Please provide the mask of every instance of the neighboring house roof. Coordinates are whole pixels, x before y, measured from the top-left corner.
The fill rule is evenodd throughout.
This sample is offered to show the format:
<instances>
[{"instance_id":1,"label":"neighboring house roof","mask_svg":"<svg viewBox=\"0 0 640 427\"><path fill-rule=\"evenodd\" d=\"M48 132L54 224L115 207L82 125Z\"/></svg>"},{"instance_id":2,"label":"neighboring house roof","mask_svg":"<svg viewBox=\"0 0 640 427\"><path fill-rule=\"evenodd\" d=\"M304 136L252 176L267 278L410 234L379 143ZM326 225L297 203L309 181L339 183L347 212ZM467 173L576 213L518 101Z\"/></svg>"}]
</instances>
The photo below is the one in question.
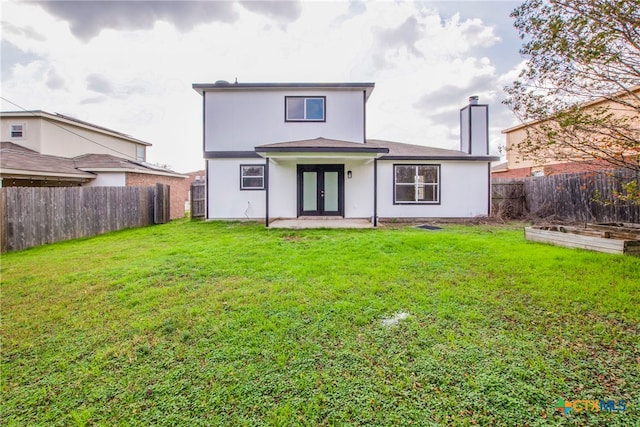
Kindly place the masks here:
<instances>
[{"instance_id":1,"label":"neighboring house roof","mask_svg":"<svg viewBox=\"0 0 640 427\"><path fill-rule=\"evenodd\" d=\"M505 170L505 172L508 168L507 167L509 164L509 162L498 162L500 163L495 163L492 165L491 166L491 170L492 172L496 172Z\"/></svg>"},{"instance_id":2,"label":"neighboring house roof","mask_svg":"<svg viewBox=\"0 0 640 427\"><path fill-rule=\"evenodd\" d=\"M73 159L76 167L80 170L91 172L133 172L147 174L168 176L181 177L186 178L186 175L180 174L174 171L147 163L125 159L106 154L88 154L79 156Z\"/></svg>"},{"instance_id":3,"label":"neighboring house roof","mask_svg":"<svg viewBox=\"0 0 640 427\"><path fill-rule=\"evenodd\" d=\"M508 169L508 162L504 161L502 162L496 163L492 165L491 170L493 172L498 172L507 171Z\"/></svg>"},{"instance_id":4,"label":"neighboring house roof","mask_svg":"<svg viewBox=\"0 0 640 427\"><path fill-rule=\"evenodd\" d=\"M186 178L186 176L170 170L146 163L133 161L106 154L92 154L84 155L73 158L68 158L41 154L37 152L9 142L2 142L0 146L0 173L4 176L37 176L89 180L96 177L96 173L103 172L129 172Z\"/></svg>"},{"instance_id":5,"label":"neighboring house roof","mask_svg":"<svg viewBox=\"0 0 640 427\"><path fill-rule=\"evenodd\" d=\"M480 156L468 154L460 151L380 140L367 140L366 144L323 138L315 138L317 139L283 142L258 146L254 149L258 154L263 153L266 157L270 157L270 153L328 153L351 154L364 154L369 153L378 158L384 160L477 160L492 161L499 160L499 156Z\"/></svg>"},{"instance_id":6,"label":"neighboring house roof","mask_svg":"<svg viewBox=\"0 0 640 427\"><path fill-rule=\"evenodd\" d=\"M212 90L266 90L289 89L307 89L311 90L344 89L364 89L366 92L366 98L368 99L375 86L375 83L369 82L355 82L347 83L343 82L337 83L236 83L230 83L226 81L218 81L214 83L193 83L192 88L202 95L205 91Z\"/></svg>"},{"instance_id":7,"label":"neighboring house roof","mask_svg":"<svg viewBox=\"0 0 640 427\"><path fill-rule=\"evenodd\" d=\"M76 180L85 181L95 178L94 174L76 169L73 159L48 155L43 155L21 146L8 142L0 142L0 172L4 177L13 176L24 176L48 178L52 177Z\"/></svg>"},{"instance_id":8,"label":"neighboring house roof","mask_svg":"<svg viewBox=\"0 0 640 427\"><path fill-rule=\"evenodd\" d=\"M22 118L40 118L54 123L71 125L80 127L113 136L146 146L150 146L153 144L133 138L129 135L100 126L62 114L57 113L53 114L40 110L33 110L31 111L10 111L0 112L0 116L3 118Z\"/></svg>"}]
</instances>

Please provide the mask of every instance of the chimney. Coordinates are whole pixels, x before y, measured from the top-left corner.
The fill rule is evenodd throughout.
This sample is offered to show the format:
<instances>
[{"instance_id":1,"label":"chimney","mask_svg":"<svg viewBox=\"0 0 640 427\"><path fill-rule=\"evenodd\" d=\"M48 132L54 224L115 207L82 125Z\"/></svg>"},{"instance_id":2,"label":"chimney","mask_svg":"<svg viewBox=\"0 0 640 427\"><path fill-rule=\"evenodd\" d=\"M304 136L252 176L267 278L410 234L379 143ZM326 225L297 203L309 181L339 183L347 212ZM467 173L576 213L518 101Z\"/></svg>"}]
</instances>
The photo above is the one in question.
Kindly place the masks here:
<instances>
[{"instance_id":1,"label":"chimney","mask_svg":"<svg viewBox=\"0 0 640 427\"><path fill-rule=\"evenodd\" d=\"M488 123L488 105L484 104L479 104L479 96L469 96L469 104L460 110L460 151L473 155L489 155Z\"/></svg>"}]
</instances>

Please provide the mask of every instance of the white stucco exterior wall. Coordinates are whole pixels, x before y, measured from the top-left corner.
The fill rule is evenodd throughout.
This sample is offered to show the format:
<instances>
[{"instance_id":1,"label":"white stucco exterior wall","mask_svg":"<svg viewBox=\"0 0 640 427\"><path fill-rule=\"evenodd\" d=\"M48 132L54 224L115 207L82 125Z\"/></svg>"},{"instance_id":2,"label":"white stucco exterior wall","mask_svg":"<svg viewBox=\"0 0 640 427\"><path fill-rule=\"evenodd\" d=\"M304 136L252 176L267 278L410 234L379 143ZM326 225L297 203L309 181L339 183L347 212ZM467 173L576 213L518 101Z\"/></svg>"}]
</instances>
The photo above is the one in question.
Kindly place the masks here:
<instances>
[{"instance_id":1,"label":"white stucco exterior wall","mask_svg":"<svg viewBox=\"0 0 640 427\"><path fill-rule=\"evenodd\" d=\"M378 161L378 218L452 218L485 216L489 215L489 195L490 190L488 162L484 161ZM393 205L393 199L394 183L393 170L393 164L427 164L440 165L440 204L405 204Z\"/></svg>"},{"instance_id":2,"label":"white stucco exterior wall","mask_svg":"<svg viewBox=\"0 0 640 427\"><path fill-rule=\"evenodd\" d=\"M377 213L379 218L458 218L484 216L489 215L489 194L490 190L488 161L389 161L379 160L378 165L378 190ZM269 218L296 218L298 214L297 199L297 164L344 164L344 218L372 218L374 211L374 166L372 161L361 160L297 159L269 163ZM264 219L266 214L266 190L240 190L240 165L265 163L264 159L209 159L208 192L209 219ZM440 164L440 204L393 204L393 164ZM348 179L348 171L352 171L352 178Z\"/></svg>"},{"instance_id":3,"label":"white stucco exterior wall","mask_svg":"<svg viewBox=\"0 0 640 427\"><path fill-rule=\"evenodd\" d=\"M124 172L98 172L96 178L84 185L88 187L109 186L122 187L126 186L126 178Z\"/></svg>"},{"instance_id":4,"label":"white stucco exterior wall","mask_svg":"<svg viewBox=\"0 0 640 427\"><path fill-rule=\"evenodd\" d=\"M367 161L352 161L345 164L345 217L352 218L367 218L372 219L374 211L374 169L373 160ZM347 176L349 170L353 171L351 180Z\"/></svg>"},{"instance_id":5,"label":"white stucco exterior wall","mask_svg":"<svg viewBox=\"0 0 640 427\"><path fill-rule=\"evenodd\" d=\"M208 171L208 185L207 192L208 218L213 219L264 219L265 213L265 190L240 190L240 165L265 165L264 159L214 159L207 161Z\"/></svg>"},{"instance_id":6,"label":"white stucco exterior wall","mask_svg":"<svg viewBox=\"0 0 640 427\"><path fill-rule=\"evenodd\" d=\"M269 169L269 218L297 218L297 164L309 164L320 165L335 164L344 165L344 218L371 218L373 214L373 162L363 160L340 160L316 159L315 160L279 161L276 165L272 162ZM348 171L352 171L352 179L347 178Z\"/></svg>"},{"instance_id":7,"label":"white stucco exterior wall","mask_svg":"<svg viewBox=\"0 0 640 427\"><path fill-rule=\"evenodd\" d=\"M271 162L269 168L269 218L297 218L297 165L295 161L286 162L280 161L277 163Z\"/></svg>"},{"instance_id":8,"label":"white stucco exterior wall","mask_svg":"<svg viewBox=\"0 0 640 427\"><path fill-rule=\"evenodd\" d=\"M364 90L313 90L309 89L293 90L280 90L244 91L209 91L205 93L204 107L205 111L205 151L253 151L256 146L271 143L310 139L320 137L355 142L364 142ZM285 96L325 96L325 122L285 122Z\"/></svg>"}]
</instances>

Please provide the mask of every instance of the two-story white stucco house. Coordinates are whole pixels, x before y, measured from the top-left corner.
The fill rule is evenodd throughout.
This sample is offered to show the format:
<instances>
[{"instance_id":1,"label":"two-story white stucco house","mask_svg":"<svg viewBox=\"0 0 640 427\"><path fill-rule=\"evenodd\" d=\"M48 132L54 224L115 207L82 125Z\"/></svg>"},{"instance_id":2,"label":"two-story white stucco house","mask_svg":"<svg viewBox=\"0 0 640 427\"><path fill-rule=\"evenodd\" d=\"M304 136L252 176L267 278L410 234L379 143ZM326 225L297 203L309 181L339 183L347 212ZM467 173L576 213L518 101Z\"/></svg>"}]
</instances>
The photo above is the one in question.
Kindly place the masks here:
<instances>
[{"instance_id":1,"label":"two-story white stucco house","mask_svg":"<svg viewBox=\"0 0 640 427\"><path fill-rule=\"evenodd\" d=\"M375 226L381 218L452 218L486 216L490 214L490 163L498 158L488 154L488 106L477 104L477 97L461 110L461 143L459 151L370 139L366 135L366 105L375 83L229 83L220 81L212 84L193 84L193 88L203 96L203 150L206 161L207 207L206 217L210 219L261 219L268 225L271 220L322 216L369 219Z\"/></svg>"}]
</instances>

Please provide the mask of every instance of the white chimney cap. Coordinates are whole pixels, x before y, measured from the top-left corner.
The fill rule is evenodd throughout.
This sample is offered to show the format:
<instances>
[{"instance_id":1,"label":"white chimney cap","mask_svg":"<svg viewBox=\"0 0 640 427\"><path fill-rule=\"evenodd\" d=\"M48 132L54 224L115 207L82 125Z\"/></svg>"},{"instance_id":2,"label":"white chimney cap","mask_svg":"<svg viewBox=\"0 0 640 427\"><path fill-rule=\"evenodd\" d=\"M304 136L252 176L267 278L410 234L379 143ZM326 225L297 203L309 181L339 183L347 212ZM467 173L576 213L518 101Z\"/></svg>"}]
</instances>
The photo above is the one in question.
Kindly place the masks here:
<instances>
[{"instance_id":1,"label":"white chimney cap","mask_svg":"<svg viewBox=\"0 0 640 427\"><path fill-rule=\"evenodd\" d=\"M472 105L477 105L479 100L479 97L474 95L469 97L469 104Z\"/></svg>"}]
</instances>

